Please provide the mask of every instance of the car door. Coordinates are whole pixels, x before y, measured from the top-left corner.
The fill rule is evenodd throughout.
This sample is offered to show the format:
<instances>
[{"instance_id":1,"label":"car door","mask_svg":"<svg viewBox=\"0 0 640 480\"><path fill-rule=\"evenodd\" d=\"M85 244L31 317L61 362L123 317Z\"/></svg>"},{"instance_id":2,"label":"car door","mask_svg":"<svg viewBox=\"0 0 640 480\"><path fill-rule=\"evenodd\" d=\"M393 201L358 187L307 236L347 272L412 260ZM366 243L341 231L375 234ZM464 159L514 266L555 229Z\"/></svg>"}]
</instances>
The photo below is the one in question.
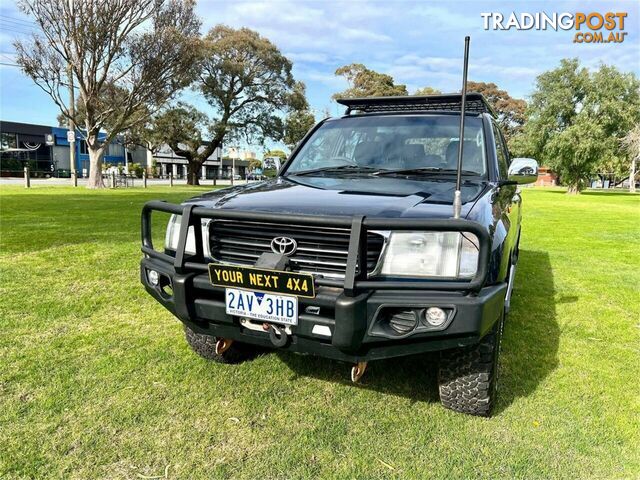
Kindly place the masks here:
<instances>
[{"instance_id":1,"label":"car door","mask_svg":"<svg viewBox=\"0 0 640 480\"><path fill-rule=\"evenodd\" d=\"M501 220L507 232L504 245L503 256L501 261L500 274L500 278L505 278L508 272L510 256L516 244L519 232L520 220L520 214L521 197L516 185L500 185L497 199L500 206L501 214ZM504 181L508 180L508 168L510 161L508 150L500 129L495 122L492 122L493 134L498 165L498 175L499 181Z\"/></svg>"}]
</instances>

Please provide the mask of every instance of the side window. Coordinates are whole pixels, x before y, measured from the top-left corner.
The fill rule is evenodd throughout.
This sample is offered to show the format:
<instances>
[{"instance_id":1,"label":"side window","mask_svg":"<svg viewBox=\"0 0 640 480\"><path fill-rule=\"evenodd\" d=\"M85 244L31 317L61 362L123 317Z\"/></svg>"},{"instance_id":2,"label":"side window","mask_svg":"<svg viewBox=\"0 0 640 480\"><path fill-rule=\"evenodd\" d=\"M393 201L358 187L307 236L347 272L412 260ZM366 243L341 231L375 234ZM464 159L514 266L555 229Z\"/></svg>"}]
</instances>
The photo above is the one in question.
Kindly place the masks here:
<instances>
[{"instance_id":1,"label":"side window","mask_svg":"<svg viewBox=\"0 0 640 480\"><path fill-rule=\"evenodd\" d=\"M494 137L495 141L495 148L498 162L499 174L501 179L506 179L508 174L508 168L507 151L503 141L502 135L496 125L492 123Z\"/></svg>"}]
</instances>

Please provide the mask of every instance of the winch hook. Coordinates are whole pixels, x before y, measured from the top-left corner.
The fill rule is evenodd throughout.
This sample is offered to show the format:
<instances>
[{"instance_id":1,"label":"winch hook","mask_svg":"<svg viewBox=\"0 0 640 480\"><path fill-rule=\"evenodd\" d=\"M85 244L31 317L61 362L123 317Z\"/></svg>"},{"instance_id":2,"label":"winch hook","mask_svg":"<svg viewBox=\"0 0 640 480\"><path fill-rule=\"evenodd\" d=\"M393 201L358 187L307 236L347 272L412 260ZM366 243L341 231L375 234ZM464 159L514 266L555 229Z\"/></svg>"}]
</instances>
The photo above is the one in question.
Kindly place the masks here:
<instances>
[{"instance_id":1,"label":"winch hook","mask_svg":"<svg viewBox=\"0 0 640 480\"><path fill-rule=\"evenodd\" d=\"M268 332L271 343L276 347L281 347L285 346L288 340L288 336L284 329L279 327L272 324L264 323L262 328Z\"/></svg>"}]
</instances>

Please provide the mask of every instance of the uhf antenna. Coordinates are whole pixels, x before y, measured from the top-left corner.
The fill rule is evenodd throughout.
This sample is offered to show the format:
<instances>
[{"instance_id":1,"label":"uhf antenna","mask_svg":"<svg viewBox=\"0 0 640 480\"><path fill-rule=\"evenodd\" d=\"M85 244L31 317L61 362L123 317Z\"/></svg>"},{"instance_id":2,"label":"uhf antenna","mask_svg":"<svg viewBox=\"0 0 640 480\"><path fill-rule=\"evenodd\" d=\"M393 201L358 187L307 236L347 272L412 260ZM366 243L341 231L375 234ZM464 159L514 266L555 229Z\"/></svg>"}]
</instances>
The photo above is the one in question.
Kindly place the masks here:
<instances>
[{"instance_id":1,"label":"uhf antenna","mask_svg":"<svg viewBox=\"0 0 640 480\"><path fill-rule=\"evenodd\" d=\"M463 156L464 133L465 123L466 95L467 79L470 36L465 36L463 68L463 76L461 102L461 110L458 152L456 181L456 189L454 193L453 208L453 215L456 219L460 218L462 204L461 197L461 176Z\"/></svg>"}]
</instances>

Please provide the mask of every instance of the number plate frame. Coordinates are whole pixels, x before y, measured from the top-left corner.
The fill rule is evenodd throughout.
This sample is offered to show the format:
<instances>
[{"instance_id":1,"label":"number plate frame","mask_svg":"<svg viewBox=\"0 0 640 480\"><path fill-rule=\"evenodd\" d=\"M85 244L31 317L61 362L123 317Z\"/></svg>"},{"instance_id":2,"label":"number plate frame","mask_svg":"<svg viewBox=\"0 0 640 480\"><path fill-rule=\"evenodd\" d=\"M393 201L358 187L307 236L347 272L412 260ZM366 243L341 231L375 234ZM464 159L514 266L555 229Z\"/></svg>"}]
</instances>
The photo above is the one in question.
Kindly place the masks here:
<instances>
[{"instance_id":1,"label":"number plate frame","mask_svg":"<svg viewBox=\"0 0 640 480\"><path fill-rule=\"evenodd\" d=\"M263 322L294 326L298 326L298 297L291 295L282 295L274 293L257 292L242 289L230 288L225 288L225 312L230 315L248 318ZM284 302L293 302L292 315L286 315L287 306ZM282 300L282 314L278 316L276 301ZM241 303L243 307L256 307L254 308L238 308ZM230 307L230 302L235 302L235 306ZM260 312L255 312L255 310L264 310ZM268 313L270 309L272 313Z\"/></svg>"},{"instance_id":2,"label":"number plate frame","mask_svg":"<svg viewBox=\"0 0 640 480\"><path fill-rule=\"evenodd\" d=\"M313 275L286 271L273 270L255 267L230 265L209 262L208 267L210 283L214 286L236 288L258 292L273 293L306 298L315 298L315 288Z\"/></svg>"}]
</instances>

